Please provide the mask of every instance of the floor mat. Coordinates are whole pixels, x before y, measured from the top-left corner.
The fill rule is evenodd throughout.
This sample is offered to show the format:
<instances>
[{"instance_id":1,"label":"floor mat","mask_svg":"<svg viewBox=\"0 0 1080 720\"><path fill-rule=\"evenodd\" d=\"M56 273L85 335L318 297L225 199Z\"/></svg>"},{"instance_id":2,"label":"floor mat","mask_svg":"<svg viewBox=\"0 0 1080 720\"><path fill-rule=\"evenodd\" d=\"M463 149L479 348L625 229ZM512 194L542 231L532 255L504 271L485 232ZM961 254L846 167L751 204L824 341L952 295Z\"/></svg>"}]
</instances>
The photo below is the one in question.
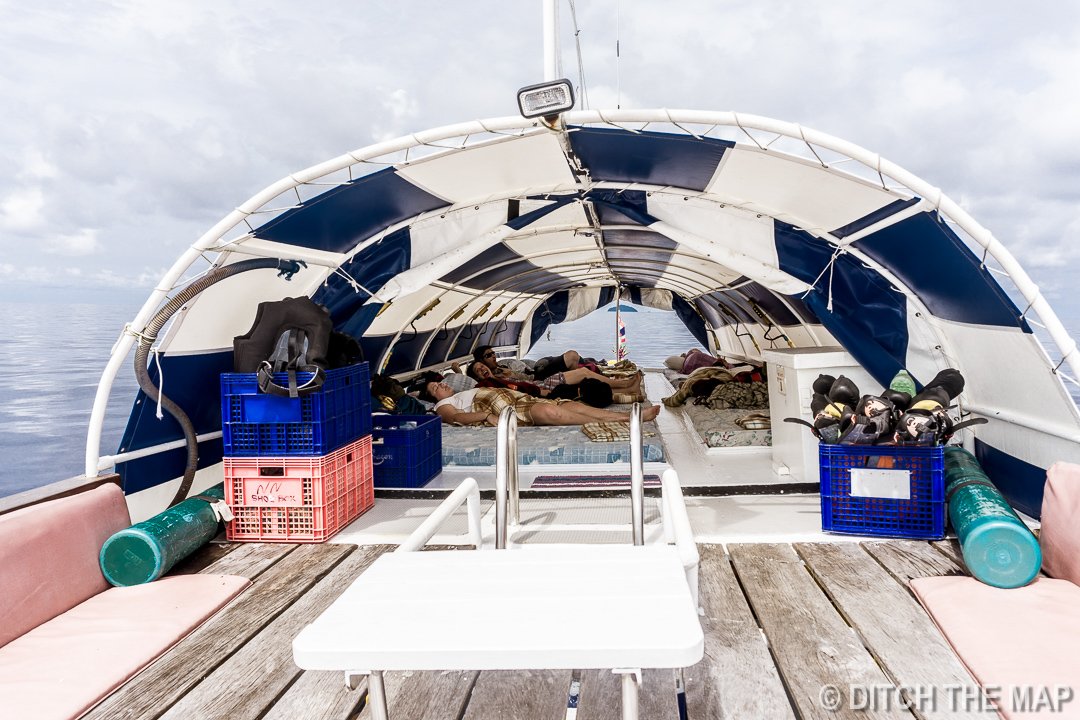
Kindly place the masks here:
<instances>
[{"instance_id":1,"label":"floor mat","mask_svg":"<svg viewBox=\"0 0 1080 720\"><path fill-rule=\"evenodd\" d=\"M553 489L623 488L630 489L630 475L603 475L601 476L537 476L528 489ZM645 475L644 480L644 487L661 487L659 475Z\"/></svg>"}]
</instances>

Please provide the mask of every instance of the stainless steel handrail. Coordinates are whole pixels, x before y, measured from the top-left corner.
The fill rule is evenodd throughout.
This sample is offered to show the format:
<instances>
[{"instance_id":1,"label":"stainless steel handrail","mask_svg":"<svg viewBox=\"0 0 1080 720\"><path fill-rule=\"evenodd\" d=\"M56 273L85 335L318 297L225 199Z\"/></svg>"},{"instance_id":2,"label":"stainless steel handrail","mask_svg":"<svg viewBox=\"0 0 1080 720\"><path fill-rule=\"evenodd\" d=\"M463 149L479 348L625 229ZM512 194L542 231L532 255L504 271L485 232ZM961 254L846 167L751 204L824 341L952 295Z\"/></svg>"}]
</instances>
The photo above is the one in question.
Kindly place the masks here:
<instances>
[{"instance_id":1,"label":"stainless steel handrail","mask_svg":"<svg viewBox=\"0 0 1080 720\"><path fill-rule=\"evenodd\" d=\"M631 409L630 417L631 477L631 498L633 541L634 546L644 546L644 488L642 411L639 403L634 403Z\"/></svg>"},{"instance_id":2,"label":"stainless steel handrail","mask_svg":"<svg viewBox=\"0 0 1080 720\"><path fill-rule=\"evenodd\" d=\"M519 524L520 512L517 441L517 419L513 407L507 407L500 413L498 425L496 455L496 549L505 549L507 544L508 524L515 525Z\"/></svg>"}]
</instances>

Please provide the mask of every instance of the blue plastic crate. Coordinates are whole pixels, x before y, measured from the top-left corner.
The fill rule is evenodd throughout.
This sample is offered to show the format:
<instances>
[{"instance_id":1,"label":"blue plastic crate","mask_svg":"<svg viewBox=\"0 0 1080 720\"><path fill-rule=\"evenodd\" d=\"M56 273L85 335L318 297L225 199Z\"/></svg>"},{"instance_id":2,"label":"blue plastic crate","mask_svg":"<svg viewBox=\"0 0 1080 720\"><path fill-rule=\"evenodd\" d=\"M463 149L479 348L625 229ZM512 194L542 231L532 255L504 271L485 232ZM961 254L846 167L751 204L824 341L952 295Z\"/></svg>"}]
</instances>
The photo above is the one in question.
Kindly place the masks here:
<instances>
[{"instance_id":1,"label":"blue plastic crate","mask_svg":"<svg viewBox=\"0 0 1080 720\"><path fill-rule=\"evenodd\" d=\"M822 526L824 531L833 533L927 539L939 539L945 536L946 505L945 501L943 447L904 447L833 445L821 444L819 448ZM910 472L910 499L897 499L851 496L851 469L899 470Z\"/></svg>"},{"instance_id":2,"label":"blue plastic crate","mask_svg":"<svg viewBox=\"0 0 1080 720\"><path fill-rule=\"evenodd\" d=\"M371 433L371 407L368 366L366 362L326 372L326 381L318 392L299 398L290 398L262 393L258 390L256 373L226 373L221 375L221 397L224 455L230 457L273 456L319 456L330 452ZM275 382L287 387L288 374L275 374ZM312 377L312 373L297 373L297 383L302 384Z\"/></svg>"},{"instance_id":3,"label":"blue plastic crate","mask_svg":"<svg viewBox=\"0 0 1080 720\"><path fill-rule=\"evenodd\" d=\"M401 416L379 415L373 419L372 465L375 487L412 488L422 487L442 470L441 429L443 420L438 416ZM404 428L400 426L408 422L416 423L416 428Z\"/></svg>"}]
</instances>

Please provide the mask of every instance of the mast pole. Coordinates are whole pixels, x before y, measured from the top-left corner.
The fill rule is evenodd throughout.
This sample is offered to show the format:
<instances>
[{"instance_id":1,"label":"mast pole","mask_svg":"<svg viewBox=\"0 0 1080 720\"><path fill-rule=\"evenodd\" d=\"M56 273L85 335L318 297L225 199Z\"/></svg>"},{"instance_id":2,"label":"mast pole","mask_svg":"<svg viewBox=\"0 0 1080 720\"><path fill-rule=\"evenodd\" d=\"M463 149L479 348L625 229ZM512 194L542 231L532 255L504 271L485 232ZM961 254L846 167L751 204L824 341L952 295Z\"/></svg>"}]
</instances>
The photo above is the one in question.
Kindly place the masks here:
<instances>
[{"instance_id":1,"label":"mast pole","mask_svg":"<svg viewBox=\"0 0 1080 720\"><path fill-rule=\"evenodd\" d=\"M617 285L616 290L616 322L615 345L615 360L617 364L621 359L621 337L620 333L621 319L621 285Z\"/></svg>"},{"instance_id":2,"label":"mast pole","mask_svg":"<svg viewBox=\"0 0 1080 720\"><path fill-rule=\"evenodd\" d=\"M558 72L558 19L557 15L558 5L558 0L543 0L543 30L544 52L544 82L559 79Z\"/></svg>"}]
</instances>

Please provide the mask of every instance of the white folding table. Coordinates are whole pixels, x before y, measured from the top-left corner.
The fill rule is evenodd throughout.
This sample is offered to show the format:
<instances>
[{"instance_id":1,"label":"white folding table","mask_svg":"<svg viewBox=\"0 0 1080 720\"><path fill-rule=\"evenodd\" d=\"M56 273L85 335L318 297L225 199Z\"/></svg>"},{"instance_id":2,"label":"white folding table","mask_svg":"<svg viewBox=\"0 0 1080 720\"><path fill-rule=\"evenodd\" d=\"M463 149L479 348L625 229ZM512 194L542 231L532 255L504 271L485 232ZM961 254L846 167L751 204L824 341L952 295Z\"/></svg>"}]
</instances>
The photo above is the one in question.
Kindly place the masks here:
<instances>
[{"instance_id":1,"label":"white folding table","mask_svg":"<svg viewBox=\"0 0 1080 720\"><path fill-rule=\"evenodd\" d=\"M645 668L683 668L697 663L703 657L704 637L680 556L674 546L555 545L496 550L391 553L380 557L314 622L303 630L293 642L295 664L304 669L346 671L346 677L369 674L373 717L386 716L381 670L613 669L623 673L623 716L636 718L637 686L632 675Z\"/></svg>"}]
</instances>

